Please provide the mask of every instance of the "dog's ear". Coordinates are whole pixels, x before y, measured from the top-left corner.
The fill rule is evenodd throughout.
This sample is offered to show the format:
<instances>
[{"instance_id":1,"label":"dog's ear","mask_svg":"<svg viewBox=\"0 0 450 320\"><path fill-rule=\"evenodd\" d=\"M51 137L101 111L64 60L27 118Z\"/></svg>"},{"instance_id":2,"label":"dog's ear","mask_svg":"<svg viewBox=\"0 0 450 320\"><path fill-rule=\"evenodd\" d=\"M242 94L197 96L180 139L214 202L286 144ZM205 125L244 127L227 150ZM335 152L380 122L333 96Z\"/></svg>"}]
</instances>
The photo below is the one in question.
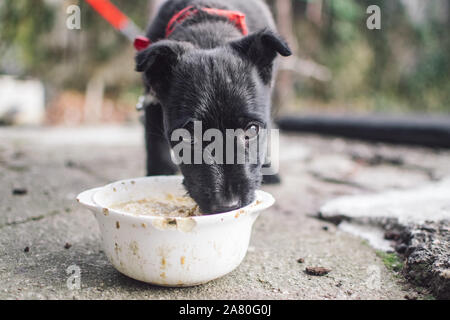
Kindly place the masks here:
<instances>
[{"instance_id":1,"label":"dog's ear","mask_svg":"<svg viewBox=\"0 0 450 320\"><path fill-rule=\"evenodd\" d=\"M135 59L136 63L136 72L143 72L150 88L159 94L167 90L171 80L173 70L179 61L180 57L193 46L187 43L166 40L162 40L150 46L137 54Z\"/></svg>"},{"instance_id":2,"label":"dog's ear","mask_svg":"<svg viewBox=\"0 0 450 320\"><path fill-rule=\"evenodd\" d=\"M247 36L237 41L231 42L231 46L232 48L248 58L258 69L260 75L264 83L266 84L270 83L272 76L273 63L278 53L279 54L286 57L292 55L291 50L286 42L276 33L268 29L264 29L260 31Z\"/></svg>"}]
</instances>

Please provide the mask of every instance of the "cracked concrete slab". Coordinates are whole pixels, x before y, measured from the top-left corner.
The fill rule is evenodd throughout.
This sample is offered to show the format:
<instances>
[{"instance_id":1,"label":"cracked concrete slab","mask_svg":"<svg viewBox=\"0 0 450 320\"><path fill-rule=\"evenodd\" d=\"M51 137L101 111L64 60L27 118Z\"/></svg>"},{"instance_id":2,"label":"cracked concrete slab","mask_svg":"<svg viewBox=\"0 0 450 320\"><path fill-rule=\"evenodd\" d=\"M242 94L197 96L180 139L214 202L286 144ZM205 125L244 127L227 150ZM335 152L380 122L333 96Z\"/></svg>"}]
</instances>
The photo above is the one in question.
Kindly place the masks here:
<instances>
[{"instance_id":1,"label":"cracked concrete slab","mask_svg":"<svg viewBox=\"0 0 450 320\"><path fill-rule=\"evenodd\" d=\"M411 189L386 191L375 194L340 197L325 204L320 210L320 218L337 223L341 229L366 239L373 247L387 251L392 251L394 247L399 253L404 254L406 263L404 270L406 276L417 284L431 288L438 298L450 299L450 178L442 181Z\"/></svg>"},{"instance_id":2,"label":"cracked concrete slab","mask_svg":"<svg viewBox=\"0 0 450 320\"><path fill-rule=\"evenodd\" d=\"M321 216L326 219L341 217L362 222L375 223L394 219L400 224L404 225L412 223L420 224L426 221L438 221L450 219L450 179L446 179L438 183L435 183L420 187L406 190L392 190L374 194L342 197L329 202L320 209Z\"/></svg>"},{"instance_id":3,"label":"cracked concrete slab","mask_svg":"<svg viewBox=\"0 0 450 320\"><path fill-rule=\"evenodd\" d=\"M368 179L358 178L364 171L375 175L380 166L367 161L381 154L384 158L408 155L406 161L410 166L427 164L431 174L419 178L430 181L449 171L442 159L449 156L447 152L432 152L407 148L403 150L383 145L373 146L341 139L321 138L309 135L282 135L281 150L291 150L281 157L282 185L263 187L277 198L276 205L262 214L255 224L250 247L244 262L229 275L201 286L180 289L160 288L135 281L120 274L108 262L101 248L98 227L90 212L76 204L74 198L80 191L121 179L144 175L144 154L141 128L110 128L70 129L68 135L64 129L16 129L0 128L0 182L0 299L255 299L403 299L407 297L427 298L429 291L412 286L387 268L373 249L360 239L337 228L332 224L316 219L315 214L324 203L339 196L360 194L371 188L381 189L392 184L392 176L373 187ZM405 181L400 187L409 187L417 183L417 170L404 168L393 164L386 164ZM78 266L81 272L81 289L71 291L67 285L68 278L67 267ZM338 157L344 157L350 166L358 169L336 175L335 162ZM305 274L306 267L324 267L332 270L328 275L317 277ZM311 173L314 163L320 160L321 164L318 177ZM27 188L25 195L12 195L12 188ZM365 157L366 161L354 159L355 154ZM41 137L45 137L46 143L39 143ZM422 162L425 157L433 162ZM69 141L78 136L76 143ZM124 133L125 139L117 138Z\"/></svg>"}]
</instances>

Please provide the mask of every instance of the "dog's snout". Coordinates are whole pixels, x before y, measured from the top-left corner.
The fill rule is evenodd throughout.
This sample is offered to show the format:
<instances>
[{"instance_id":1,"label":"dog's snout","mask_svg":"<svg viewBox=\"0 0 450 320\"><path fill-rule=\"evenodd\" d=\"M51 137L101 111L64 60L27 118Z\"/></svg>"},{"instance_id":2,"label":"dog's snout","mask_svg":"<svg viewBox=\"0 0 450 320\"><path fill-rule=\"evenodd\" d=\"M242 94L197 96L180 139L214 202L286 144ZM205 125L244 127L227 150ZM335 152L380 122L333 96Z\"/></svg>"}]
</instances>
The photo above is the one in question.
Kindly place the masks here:
<instances>
[{"instance_id":1,"label":"dog's snout","mask_svg":"<svg viewBox=\"0 0 450 320\"><path fill-rule=\"evenodd\" d=\"M239 199L236 198L228 199L220 195L216 195L215 200L207 207L209 208L205 208L207 213L213 214L226 212L238 209L239 208L241 203Z\"/></svg>"},{"instance_id":2,"label":"dog's snout","mask_svg":"<svg viewBox=\"0 0 450 320\"><path fill-rule=\"evenodd\" d=\"M213 204L215 205L211 205L211 209L207 211L209 212L207 213L213 214L222 213L231 211L235 210L239 208L239 205L219 205Z\"/></svg>"}]
</instances>

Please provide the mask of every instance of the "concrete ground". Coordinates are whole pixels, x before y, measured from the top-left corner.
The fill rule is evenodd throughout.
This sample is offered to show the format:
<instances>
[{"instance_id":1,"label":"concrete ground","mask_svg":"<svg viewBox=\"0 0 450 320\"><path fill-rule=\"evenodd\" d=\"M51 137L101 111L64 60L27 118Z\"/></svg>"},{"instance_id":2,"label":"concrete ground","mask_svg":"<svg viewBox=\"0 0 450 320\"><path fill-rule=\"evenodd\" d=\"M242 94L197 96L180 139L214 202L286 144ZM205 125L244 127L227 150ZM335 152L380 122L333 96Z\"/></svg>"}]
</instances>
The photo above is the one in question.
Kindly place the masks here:
<instances>
[{"instance_id":1,"label":"concrete ground","mask_svg":"<svg viewBox=\"0 0 450 320\"><path fill-rule=\"evenodd\" d=\"M278 203L261 215L255 224L248 253L243 263L229 275L201 286L180 289L160 288L130 279L116 271L107 260L101 248L97 223L90 212L76 203L75 196L83 190L117 180L144 175L144 151L141 127L109 127L86 129L26 129L0 128L0 299L380 299L431 298L425 289L408 284L403 277L386 266L379 254L362 239L342 231L333 224L317 219L317 212L326 202L340 196L414 187L450 176L449 152L417 148L397 147L306 135L298 136L282 136L281 153L281 170L283 185L263 188L275 196ZM81 289L70 290L67 285L69 276L66 269L75 265L81 269ZM305 267L327 267L332 271L326 276L312 276L305 273Z\"/></svg>"}]
</instances>

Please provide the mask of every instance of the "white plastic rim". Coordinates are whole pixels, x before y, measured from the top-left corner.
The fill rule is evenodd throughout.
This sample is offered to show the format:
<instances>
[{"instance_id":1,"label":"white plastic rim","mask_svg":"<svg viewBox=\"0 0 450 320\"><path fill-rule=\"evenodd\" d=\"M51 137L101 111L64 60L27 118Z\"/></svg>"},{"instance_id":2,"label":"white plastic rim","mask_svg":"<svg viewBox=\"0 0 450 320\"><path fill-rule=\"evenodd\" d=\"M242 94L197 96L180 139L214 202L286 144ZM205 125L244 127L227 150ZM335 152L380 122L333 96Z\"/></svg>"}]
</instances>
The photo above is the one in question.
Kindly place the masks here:
<instances>
[{"instance_id":1,"label":"white plastic rim","mask_svg":"<svg viewBox=\"0 0 450 320\"><path fill-rule=\"evenodd\" d=\"M169 193L177 197L186 195L186 191L182 185L183 178L180 176L156 176L154 177L149 177L130 179L115 182L98 189L93 196L92 200L97 206L108 209L110 213L114 213L120 215L136 217L152 220L159 219L164 219L163 217L140 214L131 214L124 211L109 208L114 205L131 201L136 201L151 197L152 198L164 197ZM245 207L223 213L190 217L200 224L213 223L219 220L233 218L238 212L241 214L262 211L273 205L275 201L273 197L268 193L257 189L255 201Z\"/></svg>"}]
</instances>

